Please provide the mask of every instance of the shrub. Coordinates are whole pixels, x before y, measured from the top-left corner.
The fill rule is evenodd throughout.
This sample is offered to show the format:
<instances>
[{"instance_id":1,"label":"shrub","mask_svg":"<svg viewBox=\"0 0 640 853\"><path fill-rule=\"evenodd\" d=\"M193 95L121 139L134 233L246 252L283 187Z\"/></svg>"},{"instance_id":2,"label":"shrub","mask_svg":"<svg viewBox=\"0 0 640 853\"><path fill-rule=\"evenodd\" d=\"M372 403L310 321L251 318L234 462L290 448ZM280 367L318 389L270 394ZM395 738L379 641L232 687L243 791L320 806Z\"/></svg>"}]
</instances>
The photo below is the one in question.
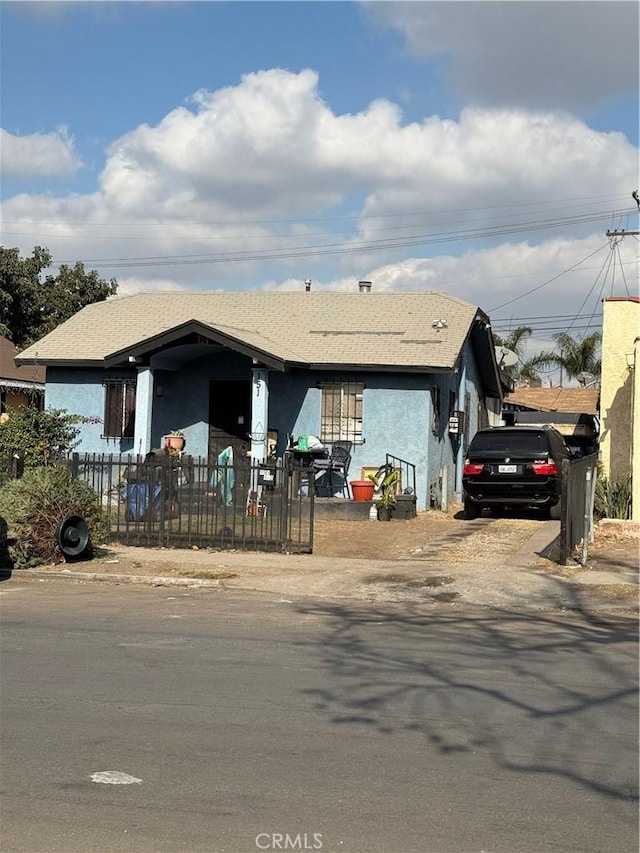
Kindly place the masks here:
<instances>
[{"instance_id":1,"label":"shrub","mask_svg":"<svg viewBox=\"0 0 640 853\"><path fill-rule=\"evenodd\" d=\"M22 479L11 481L0 490L0 518L5 521L8 540L3 549L5 562L15 569L58 562L63 559L56 541L55 531L58 525L67 515L78 515L84 518L88 526L92 544L102 542L108 532L108 525L102 509L99 497L88 484L71 476L66 466L61 464L31 469L25 473ZM91 546L86 553L91 556Z\"/></svg>"},{"instance_id":2,"label":"shrub","mask_svg":"<svg viewBox=\"0 0 640 853\"><path fill-rule=\"evenodd\" d=\"M0 424L0 454L17 454L23 459L25 468L32 468L44 465L64 455L73 448L79 433L79 424L93 422L97 419L71 414L64 410L52 409L40 410L32 405L10 413L6 421Z\"/></svg>"},{"instance_id":3,"label":"shrub","mask_svg":"<svg viewBox=\"0 0 640 853\"><path fill-rule=\"evenodd\" d=\"M595 488L594 514L596 518L630 519L631 515L632 480L630 472L619 476L615 479L610 479L602 475L598 476Z\"/></svg>"}]
</instances>

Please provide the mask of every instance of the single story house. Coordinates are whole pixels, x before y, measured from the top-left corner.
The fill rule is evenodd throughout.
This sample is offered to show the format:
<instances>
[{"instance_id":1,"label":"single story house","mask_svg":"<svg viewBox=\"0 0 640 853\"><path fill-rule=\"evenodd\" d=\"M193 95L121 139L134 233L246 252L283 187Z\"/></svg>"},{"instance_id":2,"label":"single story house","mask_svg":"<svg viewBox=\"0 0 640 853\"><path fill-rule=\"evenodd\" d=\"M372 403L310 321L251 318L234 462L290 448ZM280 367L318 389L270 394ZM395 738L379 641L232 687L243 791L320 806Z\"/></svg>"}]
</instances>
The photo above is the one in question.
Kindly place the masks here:
<instances>
[{"instance_id":1,"label":"single story house","mask_svg":"<svg viewBox=\"0 0 640 853\"><path fill-rule=\"evenodd\" d=\"M17 366L14 360L18 352L14 344L5 337L0 337L0 410L3 415L32 404L41 408L44 401L45 379L45 367L35 364L25 364L21 366Z\"/></svg>"},{"instance_id":2,"label":"single story house","mask_svg":"<svg viewBox=\"0 0 640 853\"><path fill-rule=\"evenodd\" d=\"M92 419L81 428L79 452L145 454L150 448L161 447L164 435L179 429L186 438L185 452L213 460L227 444L257 460L265 459L270 437L281 456L291 435L314 434L327 446L340 439L353 442L349 480L360 480L362 467L378 467L389 453L416 466L417 507L447 504L453 492L460 493L464 453L469 440L479 426L499 423L503 388L496 359L488 316L476 306L443 293L371 293L363 286L353 292L154 292L114 298L88 306L16 357L17 364L47 366L45 404Z\"/></svg>"}]
</instances>

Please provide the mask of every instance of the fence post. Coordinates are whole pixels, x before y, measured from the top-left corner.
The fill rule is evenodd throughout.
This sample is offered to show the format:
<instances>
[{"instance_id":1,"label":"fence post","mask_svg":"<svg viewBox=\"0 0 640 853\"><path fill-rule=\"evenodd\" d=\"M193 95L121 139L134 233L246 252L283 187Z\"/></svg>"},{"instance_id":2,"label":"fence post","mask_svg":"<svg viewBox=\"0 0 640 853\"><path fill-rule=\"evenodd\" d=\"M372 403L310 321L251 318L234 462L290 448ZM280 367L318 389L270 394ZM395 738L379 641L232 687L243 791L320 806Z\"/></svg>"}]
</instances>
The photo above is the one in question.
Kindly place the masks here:
<instances>
[{"instance_id":1,"label":"fence post","mask_svg":"<svg viewBox=\"0 0 640 853\"><path fill-rule=\"evenodd\" d=\"M570 464L569 460L563 459L561 466L561 511L560 526L559 549L559 565L566 565L567 561L569 548L568 543L568 521L570 508L569 505L569 492Z\"/></svg>"},{"instance_id":2,"label":"fence post","mask_svg":"<svg viewBox=\"0 0 640 853\"><path fill-rule=\"evenodd\" d=\"M589 499L589 518L590 522L589 533L589 541L592 545L595 537L594 532L594 515L595 497L597 480L598 478L597 465L594 465L593 469Z\"/></svg>"},{"instance_id":3,"label":"fence post","mask_svg":"<svg viewBox=\"0 0 640 853\"><path fill-rule=\"evenodd\" d=\"M283 468L282 472L283 484L281 492L281 511L280 516L279 547L282 552L286 549L285 543L289 540L289 521L291 514L295 479L293 458L287 455L283 459Z\"/></svg>"},{"instance_id":4,"label":"fence post","mask_svg":"<svg viewBox=\"0 0 640 853\"><path fill-rule=\"evenodd\" d=\"M74 479L78 478L79 472L79 453L75 452L71 454L71 462L70 469L71 475Z\"/></svg>"},{"instance_id":5,"label":"fence post","mask_svg":"<svg viewBox=\"0 0 640 853\"><path fill-rule=\"evenodd\" d=\"M591 496L592 490L591 485L593 469L590 466L585 473L585 478L586 482L585 486L584 503L583 530L582 545L581 564L584 566L587 562L590 527Z\"/></svg>"},{"instance_id":6,"label":"fence post","mask_svg":"<svg viewBox=\"0 0 640 853\"><path fill-rule=\"evenodd\" d=\"M15 453L12 458L12 470L11 474L14 479L20 479L24 472L24 461L22 457L17 453Z\"/></svg>"}]
</instances>

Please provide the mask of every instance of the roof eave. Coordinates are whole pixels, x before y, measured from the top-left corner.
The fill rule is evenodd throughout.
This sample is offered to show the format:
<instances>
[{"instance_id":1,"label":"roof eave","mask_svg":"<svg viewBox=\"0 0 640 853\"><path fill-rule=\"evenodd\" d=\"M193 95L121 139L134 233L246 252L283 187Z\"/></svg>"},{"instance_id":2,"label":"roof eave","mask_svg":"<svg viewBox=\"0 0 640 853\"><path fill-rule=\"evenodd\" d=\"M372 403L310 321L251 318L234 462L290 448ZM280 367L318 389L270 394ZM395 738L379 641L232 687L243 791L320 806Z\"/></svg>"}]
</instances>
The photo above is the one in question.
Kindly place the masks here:
<instances>
[{"instance_id":1,"label":"roof eave","mask_svg":"<svg viewBox=\"0 0 640 853\"><path fill-rule=\"evenodd\" d=\"M23 365L36 364L45 367L94 367L98 366L102 367L105 363L104 359L84 359L80 360L76 359L56 359L30 358L24 359L16 357L16 364Z\"/></svg>"},{"instance_id":2,"label":"roof eave","mask_svg":"<svg viewBox=\"0 0 640 853\"><path fill-rule=\"evenodd\" d=\"M115 366L131 359L145 358L159 348L169 345L178 341L186 335L193 333L202 335L206 339L246 356L271 368L280 371L284 371L286 366L285 360L266 350L248 344L229 334L195 320L191 320L137 343L110 354L105 359L103 364L107 367Z\"/></svg>"},{"instance_id":3,"label":"roof eave","mask_svg":"<svg viewBox=\"0 0 640 853\"><path fill-rule=\"evenodd\" d=\"M482 310L478 309L469 329L467 337L476 355L476 361L486 396L494 397L501 400L504 395L505 387L497 362L489 317Z\"/></svg>"},{"instance_id":4,"label":"roof eave","mask_svg":"<svg viewBox=\"0 0 640 853\"><path fill-rule=\"evenodd\" d=\"M435 366L426 364L416 365L364 363L353 363L341 362L339 363L310 363L307 367L311 370L351 371L374 372L403 373L449 373L454 372L456 366Z\"/></svg>"},{"instance_id":5,"label":"roof eave","mask_svg":"<svg viewBox=\"0 0 640 853\"><path fill-rule=\"evenodd\" d=\"M40 382L24 380L0 379L0 387L9 389L13 388L23 390L31 390L44 391L45 387L44 383Z\"/></svg>"}]
</instances>

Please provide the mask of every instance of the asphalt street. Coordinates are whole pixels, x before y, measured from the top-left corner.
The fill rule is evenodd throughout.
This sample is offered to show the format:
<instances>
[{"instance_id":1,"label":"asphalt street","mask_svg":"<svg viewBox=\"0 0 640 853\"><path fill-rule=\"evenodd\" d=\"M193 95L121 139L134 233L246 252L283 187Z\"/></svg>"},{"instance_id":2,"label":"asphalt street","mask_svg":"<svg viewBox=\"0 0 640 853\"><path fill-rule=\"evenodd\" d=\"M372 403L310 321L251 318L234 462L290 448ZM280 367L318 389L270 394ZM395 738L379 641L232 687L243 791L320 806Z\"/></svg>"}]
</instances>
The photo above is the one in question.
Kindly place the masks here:
<instances>
[{"instance_id":1,"label":"asphalt street","mask_svg":"<svg viewBox=\"0 0 640 853\"><path fill-rule=\"evenodd\" d=\"M157 853L252 853L259 850L319 850L347 853L459 853L467 851L636 853L638 842L638 743L637 626L629 620L612 621L564 613L518 612L397 604L341 603L224 592L12 579L0 584L2 728L2 852Z\"/></svg>"}]
</instances>

